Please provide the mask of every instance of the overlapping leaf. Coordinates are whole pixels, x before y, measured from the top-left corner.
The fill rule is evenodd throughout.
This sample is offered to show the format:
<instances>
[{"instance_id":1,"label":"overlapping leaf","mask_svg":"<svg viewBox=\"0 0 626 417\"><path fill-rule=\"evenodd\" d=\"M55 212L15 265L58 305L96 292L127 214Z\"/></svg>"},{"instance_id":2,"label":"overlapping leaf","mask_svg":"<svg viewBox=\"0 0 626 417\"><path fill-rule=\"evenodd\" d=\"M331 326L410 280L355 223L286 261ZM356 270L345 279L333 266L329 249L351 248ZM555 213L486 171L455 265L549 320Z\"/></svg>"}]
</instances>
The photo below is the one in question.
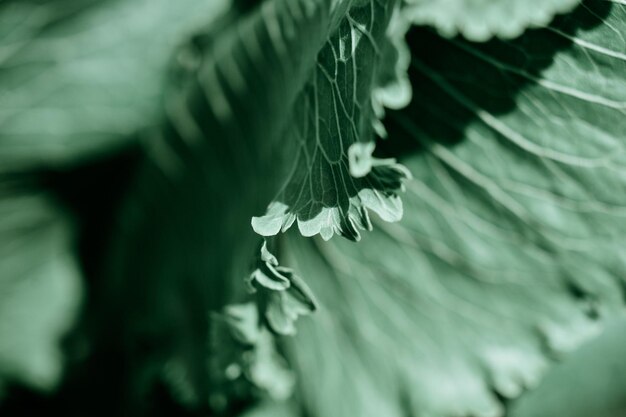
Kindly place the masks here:
<instances>
[{"instance_id":1,"label":"overlapping leaf","mask_svg":"<svg viewBox=\"0 0 626 417\"><path fill-rule=\"evenodd\" d=\"M211 313L211 334L206 352L205 371L211 381L211 390L199 393L189 377L184 358L170 358L165 367L165 380L177 399L188 406L208 402L215 412L225 412L233 401L248 401L251 396L274 401L283 401L292 394L295 380L293 372L288 368L285 359L276 350L274 337L264 324L254 303L249 303L228 305L223 311ZM199 395L207 398L198 398Z\"/></svg>"},{"instance_id":2,"label":"overlapping leaf","mask_svg":"<svg viewBox=\"0 0 626 417\"><path fill-rule=\"evenodd\" d=\"M100 157L136 140L139 131L160 123L161 101L171 55L180 42L200 25L211 21L226 5L226 1L199 2L194 0L180 2L174 7L163 2L137 0L125 1L26 1L2 1L0 12L0 172L39 169L84 162L90 156ZM73 324L80 293L71 215L62 211L52 202L55 196L31 184L26 190L17 185L10 193L0 189L1 222L0 245L2 253L0 264L0 285L3 298L0 304L0 380L9 380L36 388L51 389L60 377L64 360L59 345L61 339Z\"/></svg>"},{"instance_id":3,"label":"overlapping leaf","mask_svg":"<svg viewBox=\"0 0 626 417\"><path fill-rule=\"evenodd\" d=\"M307 315L316 310L316 302L307 285L291 268L280 266L275 256L268 249L265 240L261 249L261 254L257 264L257 268L253 271L248 280L250 291L256 295L258 305L264 318L264 321L270 329L279 334L288 335L295 333L295 322L300 315Z\"/></svg>"},{"instance_id":4,"label":"overlapping leaf","mask_svg":"<svg viewBox=\"0 0 626 417\"><path fill-rule=\"evenodd\" d=\"M382 224L358 246L345 241L315 244L288 239L294 260L285 259L309 281L322 306L316 319L302 321L291 354L299 374L306 406L313 416L502 415L503 408L496 395L512 399L540 379L553 356L564 354L598 331L606 319L623 314L626 231L626 155L623 150L626 140L626 6L597 0L587 2L546 29L530 31L518 40L474 44L459 39L445 40L426 30L414 30L409 37L413 55L412 78L416 96L408 109L391 115L389 152L404 152L403 161L416 178L407 185L404 220L399 224Z\"/></svg>"},{"instance_id":5,"label":"overlapping leaf","mask_svg":"<svg viewBox=\"0 0 626 417\"><path fill-rule=\"evenodd\" d=\"M407 4L405 14L407 18L417 24L433 25L442 35L451 36L461 34L471 40L478 41L483 41L495 36L503 38L515 38L528 28L545 26L553 19L556 14L570 12L581 0L436 0L405 0Z\"/></svg>"},{"instance_id":6,"label":"overlapping leaf","mask_svg":"<svg viewBox=\"0 0 626 417\"><path fill-rule=\"evenodd\" d=\"M345 31L351 25L343 15L352 2L294 1L265 1L235 26L224 31L218 40L199 37L183 51L184 60L178 75L180 83L173 88L167 99L168 125L155 140L149 142L149 167L138 182L140 200L131 205L136 216L138 206L149 206L164 198L170 203L160 206L154 218L144 216L126 221L136 231L121 234L131 254L119 250L124 270L141 269L141 274L124 271L115 275L145 276L169 286L179 281L165 273L181 263L180 251L195 253L202 247L203 253L215 254L204 266L189 272L188 280L201 288L205 288L207 276L216 278L221 283L198 291L198 297L211 298L209 308L216 308L230 297L218 288L233 286L236 300L243 285L232 284L232 278L243 284L238 272L246 265L240 260L253 253L250 243L258 240L242 217L259 206L259 200L267 204L281 172L288 171L293 161L291 150L301 148L302 142L289 135L299 124L284 115L301 114L298 109L317 96L311 96L311 75L320 76L316 61L321 55L330 60L329 37L343 45L342 53L351 54L351 36L361 36L361 44L370 43L367 57L372 58L373 41L355 28L355 33ZM254 277L254 281L281 287L282 291L268 292L262 284L258 292L264 292L262 310L264 318L276 333L293 333L293 318L314 308L304 285L289 271L276 266L270 256ZM390 67L376 74L367 69L359 91L367 117L359 120L365 132L372 132L375 112L391 101L384 93L388 86L398 87L396 75L407 61L399 59L397 34L386 39L386 22L373 22L374 15L363 9L383 9L385 20L391 17L392 3L359 2L357 17L369 16L368 24L383 34L379 41ZM371 146L363 146L353 157L357 166L384 163L373 168L384 174L389 171L389 180L380 177L377 184L384 187L359 198L358 204L364 202L384 210L379 201L392 197L386 187L399 188L401 184L396 175L405 173L389 161L377 161L371 158ZM181 241L180 235L191 228L190 220L204 218L195 228L192 237L184 235L185 249L179 245L174 252L167 243L136 246L133 241L143 239L142 223L148 231L157 226L175 242ZM190 356L187 351L182 360L183 373L202 398L202 371L197 369L197 352ZM347 145L339 155L346 170L350 169ZM148 257L159 260L145 272L146 267L136 261ZM129 296L133 311L140 309L133 297ZM343 196L346 189L327 190ZM354 85L341 85L357 94ZM359 83L362 77L350 77L351 82ZM150 315L143 314L137 319L141 322ZM326 56L318 52L327 47ZM195 329L200 336L205 329ZM121 279L122 286L130 280ZM154 308L148 301L141 303ZM222 254L225 248L233 252ZM339 42L339 34L346 38ZM325 144L332 145L328 137Z\"/></svg>"},{"instance_id":7,"label":"overlapping leaf","mask_svg":"<svg viewBox=\"0 0 626 417\"><path fill-rule=\"evenodd\" d=\"M372 157L375 124L380 125L373 107L374 92L383 86L381 72L394 74L397 58L390 63L381 61L388 49L395 50L395 46L387 37L387 27L395 7L396 1L369 0L354 3L341 19L337 28L328 38L318 55L313 73L295 104L282 143L292 162L285 185L264 216L254 218L252 224L256 232L264 236L271 236L288 229L295 223L304 236L321 235L326 241L336 233L353 240L359 240L359 230L370 230L371 226L368 209L373 210L386 221L398 221L402 215L402 204L397 194L410 174L393 160L380 160Z\"/></svg>"},{"instance_id":8,"label":"overlapping leaf","mask_svg":"<svg viewBox=\"0 0 626 417\"><path fill-rule=\"evenodd\" d=\"M105 288L97 303L98 335L112 352L128 364L122 390L135 400L144 396L164 381L185 404L225 412L254 397L255 387L248 384L242 390L228 385L220 357L231 358L229 337L224 337L224 346L207 351L207 344L219 343L211 334L220 326L208 316L246 297L244 278L249 271L248 262L259 239L250 227L250 218L265 205L278 188L274 180L277 161L272 158L274 151L281 148L278 143L287 120L284 115L292 106L314 66L315 58L332 25L330 0L278 0L266 2L220 31L202 30L179 49L178 60L165 101L166 121L146 140L145 155L120 210L101 271ZM215 361L221 366L205 367L197 364ZM149 346L144 350L127 347ZM218 392L217 401L210 395Z\"/></svg>"}]
</instances>

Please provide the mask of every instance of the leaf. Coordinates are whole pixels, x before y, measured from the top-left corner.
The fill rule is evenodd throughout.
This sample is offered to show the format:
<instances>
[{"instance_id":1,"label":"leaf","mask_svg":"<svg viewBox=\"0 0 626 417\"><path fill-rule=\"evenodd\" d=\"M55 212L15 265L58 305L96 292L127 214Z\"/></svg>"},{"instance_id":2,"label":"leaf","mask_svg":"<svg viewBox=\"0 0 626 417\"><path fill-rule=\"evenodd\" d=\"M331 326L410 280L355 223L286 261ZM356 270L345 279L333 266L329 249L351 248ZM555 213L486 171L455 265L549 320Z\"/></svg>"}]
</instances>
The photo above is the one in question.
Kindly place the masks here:
<instances>
[{"instance_id":1,"label":"leaf","mask_svg":"<svg viewBox=\"0 0 626 417\"><path fill-rule=\"evenodd\" d=\"M285 400L292 394L295 381L293 373L287 366L284 358L277 352L273 335L262 324L256 304L251 303L236 305L230 305L225 308L222 319L233 340L218 334L214 341L214 352L209 356L212 364L217 368L211 370L211 377L223 376L220 382L228 388L231 384L226 381L246 380L255 385L258 390L263 391L257 397L276 400ZM208 394L213 403L219 391L211 390ZM225 361L221 358L218 352L228 355L229 360ZM233 399L226 397L225 404ZM217 315L214 320L221 320Z\"/></svg>"},{"instance_id":2,"label":"leaf","mask_svg":"<svg viewBox=\"0 0 626 417\"><path fill-rule=\"evenodd\" d=\"M257 301L269 328L278 334L287 335L296 334L295 322L299 316L310 314L317 309L316 302L312 293L304 281L289 268L280 266L276 258L267 248L267 241L264 241L261 250L261 254L257 267L252 273L247 281L251 291L256 294Z\"/></svg>"},{"instance_id":3,"label":"leaf","mask_svg":"<svg viewBox=\"0 0 626 417\"><path fill-rule=\"evenodd\" d=\"M625 389L626 367L623 358L626 345L626 321L622 317L608 324L602 334L583 345L550 371L540 385L514 403L511 409L511 417L556 416L581 417L618 417L626 414L626 394Z\"/></svg>"},{"instance_id":4,"label":"leaf","mask_svg":"<svg viewBox=\"0 0 626 417\"><path fill-rule=\"evenodd\" d=\"M282 291L290 287L290 280L282 273L277 258L268 250L266 241L264 241L261 248L261 255L259 260L257 269L254 270L247 281L252 291L256 291L255 287L255 283L270 290Z\"/></svg>"},{"instance_id":5,"label":"leaf","mask_svg":"<svg viewBox=\"0 0 626 417\"><path fill-rule=\"evenodd\" d=\"M379 78L380 67L389 72L381 58L387 49L395 50L394 44L387 39L387 29L396 1L369 0L354 3L331 34L318 54L313 72L290 113L291 123L286 128L282 141L285 154L292 160L285 184L274 201L269 206L265 215L251 219L254 230L262 236L272 236L285 231L297 222L299 231L305 236L321 235L326 241L336 233L352 240L360 240L359 230L371 230L368 208L387 221L398 221L402 215L402 204L397 194L408 177L407 171L393 159L383 160L372 157L375 126L379 125L372 102L375 91L384 87ZM392 60L391 68L395 68L396 61ZM405 82L404 89L410 88Z\"/></svg>"},{"instance_id":6,"label":"leaf","mask_svg":"<svg viewBox=\"0 0 626 417\"><path fill-rule=\"evenodd\" d=\"M73 245L72 226L65 213L45 194L13 194L2 190L0 197L0 294L0 385L10 382L18 382L40 390L51 390L58 382L64 366L60 343L62 338L74 322L82 296L79 270L72 252Z\"/></svg>"},{"instance_id":7,"label":"leaf","mask_svg":"<svg viewBox=\"0 0 626 417\"><path fill-rule=\"evenodd\" d=\"M136 139L133 135L140 130L154 127L160 123L162 97L169 63L176 46L201 25L207 25L224 10L225 0L185 0L174 3L163 0L128 0L86 1L72 0L38 1L5 1L0 7L2 26L0 30L0 84L2 91L0 98L0 170L5 171L76 162L88 157L114 151Z\"/></svg>"},{"instance_id":8,"label":"leaf","mask_svg":"<svg viewBox=\"0 0 626 417\"><path fill-rule=\"evenodd\" d=\"M408 35L413 55L411 78L417 94L408 109L388 115L389 142L382 143L381 152L398 155L413 175L404 198L405 216L400 224L380 224L358 246L346 241L305 243L293 237L284 245L292 254L282 257L308 280L322 307L315 320L302 321L288 352L297 372L305 405L311 416L397 416L502 415L504 408L498 397L514 398L539 382L554 357L562 357L601 330L607 321L624 313L624 272L626 163L624 149L626 101L626 41L626 5L595 0L586 2L570 15L559 18L549 28L530 31L517 40L475 44L459 39L444 39L425 29L415 30Z\"/></svg>"},{"instance_id":9,"label":"leaf","mask_svg":"<svg viewBox=\"0 0 626 417\"><path fill-rule=\"evenodd\" d=\"M209 345L206 353L205 370L211 380L211 390L198 393L187 372L184 358L171 358L164 367L164 379L177 399L188 407L203 402L197 395L205 396L214 411L220 413L226 412L231 403L237 401L249 401L251 396L259 400L283 401L292 394L295 381L293 373L288 367L284 358L277 352L274 338L267 328L262 325L257 307L254 303L249 302L242 304L232 304L227 306L220 312L211 314L211 333Z\"/></svg>"},{"instance_id":10,"label":"leaf","mask_svg":"<svg viewBox=\"0 0 626 417\"><path fill-rule=\"evenodd\" d=\"M315 311L317 308L312 294L304 282L296 275L291 274L290 280L291 284L290 288L283 291L271 292L268 297L265 316L270 328L277 333L284 335L292 335L296 333L295 322L299 316L307 315Z\"/></svg>"},{"instance_id":11,"label":"leaf","mask_svg":"<svg viewBox=\"0 0 626 417\"><path fill-rule=\"evenodd\" d=\"M407 4L404 15L409 20L416 24L434 26L442 36L452 37L460 33L471 41L484 41L495 36L502 38L514 38L522 34L527 28L542 27L548 25L555 15L568 12L580 3L581 0L414 0L405 0Z\"/></svg>"},{"instance_id":12,"label":"leaf","mask_svg":"<svg viewBox=\"0 0 626 417\"><path fill-rule=\"evenodd\" d=\"M333 24L329 0L271 0L234 22L200 32L180 48L179 59L164 99L165 117L159 129L149 132L125 199L114 216L113 228L102 254L99 280L103 283L93 308L96 345L102 345L90 361L98 363L115 362L124 373L116 369L104 371L105 375L119 383L123 398L112 402L107 392L98 393L100 402L111 404L110 414L119 414L118 408L135 415L145 414L151 393L158 397L163 383L188 407L213 412L235 412L243 403L254 400L258 388L225 384L221 359L237 355L225 335L222 347L206 350L215 340L214 333L222 334L211 314L248 300L244 278L250 272L247 260L257 251L259 238L250 227L250 217L265 206L278 187L275 178L278 163L273 157L286 121L284 115L293 104L310 73L318 51ZM95 392L101 370L84 381ZM199 366L215 360L221 365L214 367Z\"/></svg>"},{"instance_id":13,"label":"leaf","mask_svg":"<svg viewBox=\"0 0 626 417\"><path fill-rule=\"evenodd\" d=\"M205 405L214 374L197 365L208 357L205 348L212 324L204 315L208 311L219 311L227 305L245 298L245 263L259 238L249 226L250 217L264 207L278 188L281 173L293 158L287 150L298 142L283 142L289 119L284 116L290 113L315 69L316 57L328 38L337 28L350 2L323 0L273 0L264 2L235 24L223 27L221 31L200 33L181 48L179 65L173 72L173 82L165 98L166 118L162 127L146 140L145 158L138 170L123 206L104 261L105 294L98 303L99 335L129 366L122 391L143 394L169 375L165 365L173 360L177 380L188 380L193 394L185 395L196 408ZM294 318L312 309L312 304L304 287L289 270L265 265L261 280L284 286L286 280L290 282L289 290L270 294L265 298L268 313L264 318L272 322L276 332L292 332ZM376 91L393 84L386 71ZM380 204L376 197L366 193L371 205ZM238 404L226 398L225 411ZM128 349L129 346L150 346L146 349Z\"/></svg>"}]
</instances>

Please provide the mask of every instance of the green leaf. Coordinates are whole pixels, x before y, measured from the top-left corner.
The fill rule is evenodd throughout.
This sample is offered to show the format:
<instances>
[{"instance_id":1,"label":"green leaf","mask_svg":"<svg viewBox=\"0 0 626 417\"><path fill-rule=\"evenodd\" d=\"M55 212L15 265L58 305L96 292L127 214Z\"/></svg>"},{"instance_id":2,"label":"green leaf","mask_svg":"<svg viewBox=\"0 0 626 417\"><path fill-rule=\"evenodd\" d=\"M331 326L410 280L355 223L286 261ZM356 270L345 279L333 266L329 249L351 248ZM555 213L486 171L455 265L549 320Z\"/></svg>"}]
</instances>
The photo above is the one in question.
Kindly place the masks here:
<instances>
[{"instance_id":1,"label":"green leaf","mask_svg":"<svg viewBox=\"0 0 626 417\"><path fill-rule=\"evenodd\" d=\"M52 390L60 378L64 362L60 345L61 339L73 324L82 297L80 275L73 253L72 226L65 213L45 194L9 194L3 189L0 196L0 294L0 386L7 382L18 382L40 390Z\"/></svg>"},{"instance_id":2,"label":"green leaf","mask_svg":"<svg viewBox=\"0 0 626 417\"><path fill-rule=\"evenodd\" d=\"M233 359L237 352L211 316L232 304L240 304L250 299L244 279L250 273L248 260L257 253L259 237L250 227L250 217L264 207L277 189L275 151L282 148L278 142L286 121L283 114L291 108L313 67L316 56L332 25L330 0L271 0L216 32L210 28L199 33L180 48L178 62L165 98L166 117L161 127L148 135L140 162L118 213L101 261L100 279L103 284L94 308L96 339L105 345L99 361L125 363L119 390L127 394L128 408L138 415L146 412L147 396L165 382L187 406L226 412L236 409L240 403L254 399L257 391L255 387L223 384L225 367L222 358ZM207 362L217 361L217 366L200 366ZM281 274L287 272L273 266L274 271Z\"/></svg>"},{"instance_id":3,"label":"green leaf","mask_svg":"<svg viewBox=\"0 0 626 417\"><path fill-rule=\"evenodd\" d=\"M542 27L548 25L555 15L568 12L580 3L580 0L405 0L407 4L404 14L406 18L416 24L434 26L444 36L450 37L460 34L473 41L484 41L495 36L502 38L514 38L522 34L527 28Z\"/></svg>"},{"instance_id":4,"label":"green leaf","mask_svg":"<svg viewBox=\"0 0 626 417\"><path fill-rule=\"evenodd\" d=\"M345 241L305 243L293 237L284 245L292 254L283 258L308 280L322 307L314 320L303 320L289 352L298 372L306 408L312 416L501 415L505 409L497 397L514 398L538 383L554 357L562 357L602 329L606 321L623 314L626 231L626 162L624 148L626 125L626 5L597 0L586 2L573 13L556 20L549 28L530 31L515 41L494 40L485 44L442 38L427 30L414 30L409 36L413 57L411 76L417 93L410 107L388 117L389 142L384 152L405 154L401 159L413 175L404 198L405 216L400 224L381 224L358 245Z\"/></svg>"},{"instance_id":5,"label":"green leaf","mask_svg":"<svg viewBox=\"0 0 626 417\"><path fill-rule=\"evenodd\" d=\"M267 249L267 242L264 240L261 250L261 255L259 260L257 269L254 270L248 280L248 284L250 285L252 291L256 291L255 286L255 281L259 285L268 289L280 291L289 288L290 282L288 278L281 272L278 261L274 255Z\"/></svg>"},{"instance_id":6,"label":"green leaf","mask_svg":"<svg viewBox=\"0 0 626 417\"><path fill-rule=\"evenodd\" d=\"M160 121L162 98L169 63L176 47L202 25L206 26L223 11L228 2L224 0L184 0L173 3L163 0L127 0L85 1L77 0L27 1L4 2L0 7L0 84L2 91L0 98L0 170L4 171L44 165L68 164L86 157L114 151L127 144L136 132L158 125Z\"/></svg>"},{"instance_id":7,"label":"green leaf","mask_svg":"<svg viewBox=\"0 0 626 417\"><path fill-rule=\"evenodd\" d=\"M336 233L353 240L360 239L359 230L371 230L368 208L387 221L398 221L402 215L402 204L397 194L403 187L403 183L409 176L408 172L393 159L383 160L372 157L375 126L380 125L373 103L374 93L388 82L380 73L393 74L397 59L391 61L391 72L387 67L389 63L380 60L396 47L387 34L388 23L394 11L395 1L370 0L354 2L318 54L313 72L290 113L291 123L286 127L282 141L285 154L290 156L291 168L286 173L286 182L264 216L252 218L252 227L262 236L271 236L288 230L295 222L303 236L321 235L326 241ZM406 83L402 87L409 89Z\"/></svg>"},{"instance_id":8,"label":"green leaf","mask_svg":"<svg viewBox=\"0 0 626 417\"><path fill-rule=\"evenodd\" d=\"M572 417L619 417L626 414L626 364L623 358L626 347L626 320L622 317L608 324L602 334L583 345L550 371L540 385L514 403L511 408L511 417L567 416Z\"/></svg>"},{"instance_id":9,"label":"green leaf","mask_svg":"<svg viewBox=\"0 0 626 417\"><path fill-rule=\"evenodd\" d=\"M227 306L219 313L211 313L211 332L203 368L211 381L211 388L206 392L198 392L186 369L185 358L173 357L166 363L163 377L178 401L188 406L193 406L207 400L214 411L220 413L227 412L230 403L237 400L248 402L251 391L256 399L280 401L285 400L292 394L295 381L293 372L289 369L285 360L277 351L273 334L261 322L257 306L253 303L249 302L242 304L232 304ZM207 397L199 400L198 395Z\"/></svg>"},{"instance_id":10,"label":"green leaf","mask_svg":"<svg viewBox=\"0 0 626 417\"><path fill-rule=\"evenodd\" d=\"M168 372L163 364L174 360L177 378L189 381L191 404L204 405L213 386L213 374L197 364L207 358L206 345L213 324L202 315L208 311L220 311L226 305L246 299L244 280L248 265L241 261L252 255L259 238L248 225L253 214L261 211L278 189L281 171L288 170L293 159L289 149L299 145L298 141L284 140L292 119L287 117L306 94L308 82L316 70L316 57L343 20L349 1L272 0L265 2L232 25L227 25L219 32L201 33L181 48L179 62L166 98L166 119L162 127L146 140L145 158L137 173L119 216L118 229L113 231L109 253L104 256L106 290L100 305L98 333L130 364L124 390L140 396ZM284 287L289 280L289 288L279 293L268 292L262 314L276 332L293 332L293 319L314 308L305 286L289 271L267 262L256 280ZM391 68L379 74L380 79L374 84L373 73L364 78L367 97L379 92L378 103L385 103L382 91L395 83L392 76L399 67L400 52L386 51ZM125 348L129 346L151 346L147 355ZM384 208L375 196L368 194L369 205ZM386 48L395 48L397 37L381 42ZM378 7L383 3L358 1L359 11L366 4ZM386 22L377 23L379 31L385 31ZM237 406L227 398L225 408ZM388 181L399 183L392 173ZM397 168L380 167L381 172Z\"/></svg>"},{"instance_id":11,"label":"green leaf","mask_svg":"<svg viewBox=\"0 0 626 417\"><path fill-rule=\"evenodd\" d=\"M317 309L313 296L307 285L296 275L291 273L289 278L292 285L286 290L269 293L266 308L265 315L270 328L277 333L285 335L292 335L296 333L295 322L299 316L307 315L313 312Z\"/></svg>"},{"instance_id":12,"label":"green leaf","mask_svg":"<svg viewBox=\"0 0 626 417\"><path fill-rule=\"evenodd\" d=\"M269 328L278 334L287 335L295 334L295 321L302 315L307 315L315 311L317 307L314 297L307 285L291 268L280 266L276 258L267 248L267 244L265 240L261 249L261 255L257 263L257 267L252 273L247 281L251 291L256 294L257 301Z\"/></svg>"}]
</instances>

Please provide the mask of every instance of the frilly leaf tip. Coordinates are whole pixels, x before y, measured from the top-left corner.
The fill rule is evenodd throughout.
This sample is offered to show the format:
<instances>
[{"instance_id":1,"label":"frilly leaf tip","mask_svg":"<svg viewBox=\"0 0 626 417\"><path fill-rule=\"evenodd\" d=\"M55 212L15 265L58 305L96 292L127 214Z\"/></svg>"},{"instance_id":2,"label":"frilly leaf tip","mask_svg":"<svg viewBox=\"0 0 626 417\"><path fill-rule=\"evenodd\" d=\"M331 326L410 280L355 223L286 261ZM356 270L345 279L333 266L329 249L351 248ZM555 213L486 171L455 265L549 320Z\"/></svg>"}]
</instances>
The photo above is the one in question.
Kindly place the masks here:
<instances>
[{"instance_id":1,"label":"frilly leaf tip","mask_svg":"<svg viewBox=\"0 0 626 417\"><path fill-rule=\"evenodd\" d=\"M493 38L512 39L522 35L526 29L546 26L557 15L572 11L582 0L518 0L529 3L521 7L511 8L509 2L493 1L479 5L467 0L456 0L456 13L450 13L450 4L446 2L420 2L413 0L407 0L403 8L403 14L408 21L415 25L426 25L433 26L441 36L451 38L460 35L473 42L484 42Z\"/></svg>"},{"instance_id":2,"label":"frilly leaf tip","mask_svg":"<svg viewBox=\"0 0 626 417\"><path fill-rule=\"evenodd\" d=\"M263 242L261 249L261 260L265 262L267 262L275 266L278 266L278 262L276 257L271 253L267 247L267 240L264 239Z\"/></svg>"},{"instance_id":3,"label":"frilly leaf tip","mask_svg":"<svg viewBox=\"0 0 626 417\"><path fill-rule=\"evenodd\" d=\"M304 218L302 214L292 211L293 208L282 202L272 202L268 207L266 214L260 217L254 217L252 221L254 230L262 236L268 236L268 232L275 234L286 231L296 222L300 234L305 237L312 237L318 235L325 241L330 240L336 234L353 241L361 241L360 230L372 231L372 224L367 210L373 210L383 221L394 222L401 220L403 212L402 201L398 194L405 190L405 182L412 178L410 171L402 164L397 163L395 159L380 159L371 157L374 147L374 142L353 144L349 151L354 168L360 175L367 170L365 177L370 183L379 185L380 189L371 187L362 189L355 195L349 198L347 208L336 207L324 207L313 218ZM266 254L265 258L272 259L272 263L277 261ZM262 250L267 251L267 246L263 246Z\"/></svg>"},{"instance_id":4,"label":"frilly leaf tip","mask_svg":"<svg viewBox=\"0 0 626 417\"><path fill-rule=\"evenodd\" d=\"M278 334L285 335L291 335L295 333L295 322L300 316L309 314L317 310L317 302L311 291L304 281L289 268L279 265L277 259L268 248L267 241L264 240L260 250L261 254L257 259L257 268L252 272L247 280L254 291L256 302L255 306L264 319L265 323L269 329Z\"/></svg>"},{"instance_id":5,"label":"frilly leaf tip","mask_svg":"<svg viewBox=\"0 0 626 417\"><path fill-rule=\"evenodd\" d=\"M287 213L288 207L286 204L274 201L269 204L265 215L252 217L251 221L251 225L255 233L265 237L274 236L280 232L287 230L293 221L290 217L290 213Z\"/></svg>"}]
</instances>

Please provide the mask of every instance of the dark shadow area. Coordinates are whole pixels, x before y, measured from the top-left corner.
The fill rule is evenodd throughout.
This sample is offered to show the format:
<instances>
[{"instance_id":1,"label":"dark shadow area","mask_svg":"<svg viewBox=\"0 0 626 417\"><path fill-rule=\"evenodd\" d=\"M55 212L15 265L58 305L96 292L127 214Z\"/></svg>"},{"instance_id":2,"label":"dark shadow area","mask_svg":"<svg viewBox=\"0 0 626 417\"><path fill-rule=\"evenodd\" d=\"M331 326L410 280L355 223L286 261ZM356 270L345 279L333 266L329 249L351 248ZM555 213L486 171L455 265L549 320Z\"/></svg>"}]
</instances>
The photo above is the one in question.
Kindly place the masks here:
<instances>
[{"instance_id":1,"label":"dark shadow area","mask_svg":"<svg viewBox=\"0 0 626 417\"><path fill-rule=\"evenodd\" d=\"M84 415L86 410L95 415L117 414L122 394L121 389L126 367L122 357L86 354L93 341L93 319L101 301L99 295L106 287L99 272L103 266L103 254L109 244L110 236L123 196L126 192L141 156L138 147L132 147L115 154L83 161L78 164L60 169L45 169L34 172L14 173L7 176L15 192L36 192L43 189L53 193L57 198L74 216L78 232L77 251L83 278L84 294L83 307L74 329L66 337L63 345L66 361L66 372L57 392L47 395L16 384L10 385L6 398L0 405L0 415L15 416L75 416Z\"/></svg>"},{"instance_id":2,"label":"dark shadow area","mask_svg":"<svg viewBox=\"0 0 626 417\"><path fill-rule=\"evenodd\" d=\"M511 71L503 71L478 56L480 55L533 77L539 77L542 71L551 65L556 54L572 46L572 41L548 29L532 29L525 32L521 37L507 41L496 39L483 43L473 43L459 37L452 39L442 38L432 28L418 27L411 30L407 37L413 60L409 73L413 89L413 100L407 108L397 111L390 111L384 121L389 133L389 139L377 141L376 154L382 157L395 157L401 159L416 152L422 152L425 142L432 141L447 146L453 146L463 140L464 128L476 119L476 113L451 96L451 90L459 94L478 108L496 116L514 110L516 95L533 81ZM609 13L612 6L611 2L585 1L571 13L557 17L550 26L572 37L580 30L588 30L600 25ZM399 123L399 119L409 119L425 136L421 143Z\"/></svg>"},{"instance_id":3,"label":"dark shadow area","mask_svg":"<svg viewBox=\"0 0 626 417\"><path fill-rule=\"evenodd\" d=\"M141 235L150 238L133 249L137 266L129 261L131 273L116 285L108 273L111 248L116 246L115 235L120 229L119 221L128 195L135 195L134 181L145 162L145 154L137 144L114 154L84 161L71 167L10 174L4 182L9 192L37 192L43 190L50 192L72 213L78 230L77 251L83 275L84 297L82 309L73 330L66 335L63 346L66 363L64 376L56 391L49 394L41 393L9 380L5 398L0 404L0 416L50 416L81 417L87 415L95 417L124 416L135 417L236 415L249 406L249 399L232 396L227 410L218 414L212 412L206 401L194 407L186 407L159 378L155 378L166 359L175 351L182 336L194 338L190 341L204 356L195 361L199 373L203 373L202 368L206 357L204 334L196 329L209 329L207 313L218 309L208 307L204 295L221 299L225 290L216 282L204 278L200 282L212 286L212 292L198 290L196 276L187 276L189 268L202 261L203 254L219 252L214 248L200 247L198 251L184 255L176 251L175 256L184 259L180 275L173 274L173 280L165 281L142 270L141 266L150 263L157 270L164 261L158 250L166 239L161 239L160 233L171 236L166 227ZM170 227L181 227L181 233L190 236L200 229L192 222L207 213L196 212ZM169 212L156 209L148 217L152 226L162 224ZM174 206L186 203L178 193L172 193L172 198L162 204ZM230 248L234 245L219 239L208 243ZM197 201L197 194L189 194L186 198ZM145 327L144 323L155 321L154 327ZM181 244L172 246L173 250L184 249ZM158 260L148 259L153 254Z\"/></svg>"},{"instance_id":4,"label":"dark shadow area","mask_svg":"<svg viewBox=\"0 0 626 417\"><path fill-rule=\"evenodd\" d=\"M114 403L115 397L111 396L107 401L93 402L94 398L90 391L95 386L82 387L66 383L56 394L44 395L20 386L14 386L6 392L7 398L0 407L0 412L4 416L19 417L46 416L55 417L59 416L68 417L78 417L87 415L97 417L129 415L130 414L119 414L119 404ZM172 398L168 389L159 385L150 396L143 413L131 415L138 417L146 416L155 417L206 417L212 415L205 410L189 410L184 408ZM103 380L101 390L110 391L113 387L109 385L114 381ZM120 364L109 364L114 367Z\"/></svg>"},{"instance_id":5,"label":"dark shadow area","mask_svg":"<svg viewBox=\"0 0 626 417\"><path fill-rule=\"evenodd\" d=\"M245 13L250 11L260 4L261 4L261 0L235 0L233 3L233 7L237 9L240 12Z\"/></svg>"}]
</instances>

